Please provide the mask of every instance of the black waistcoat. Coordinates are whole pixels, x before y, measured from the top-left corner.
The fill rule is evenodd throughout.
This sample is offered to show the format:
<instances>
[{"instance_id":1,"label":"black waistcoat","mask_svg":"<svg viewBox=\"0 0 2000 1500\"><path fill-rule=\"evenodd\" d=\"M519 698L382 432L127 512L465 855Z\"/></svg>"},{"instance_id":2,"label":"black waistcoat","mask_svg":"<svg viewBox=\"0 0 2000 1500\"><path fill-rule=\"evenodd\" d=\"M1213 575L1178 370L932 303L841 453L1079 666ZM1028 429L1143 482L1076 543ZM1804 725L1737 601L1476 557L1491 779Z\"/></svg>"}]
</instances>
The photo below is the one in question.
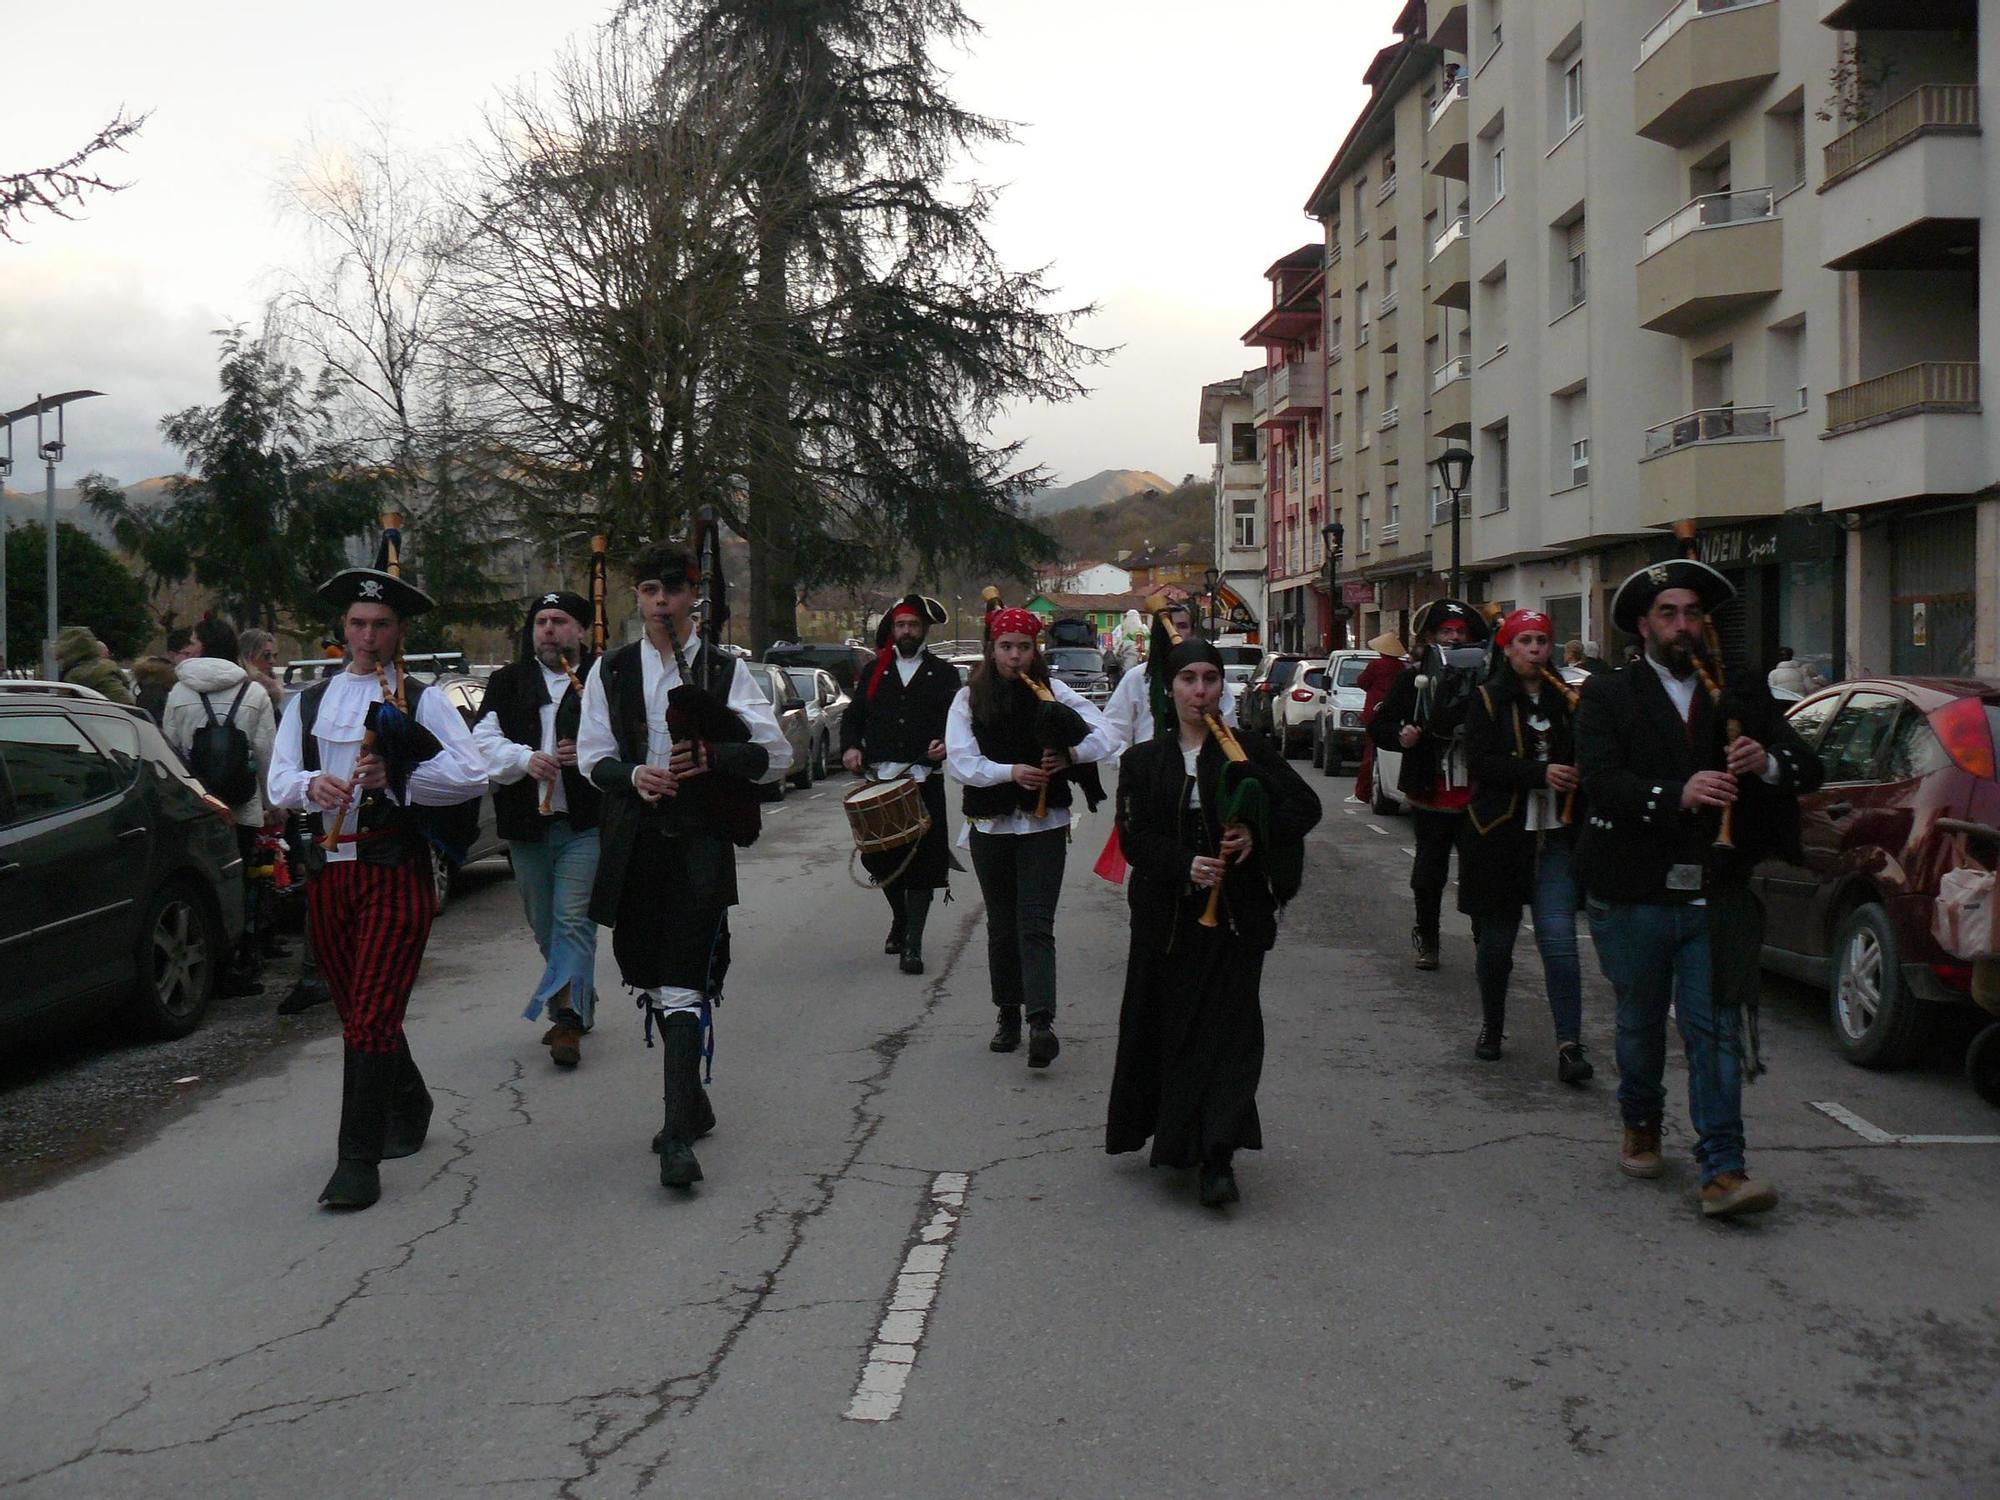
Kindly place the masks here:
<instances>
[{"instance_id":1,"label":"black waistcoat","mask_svg":"<svg viewBox=\"0 0 2000 1500\"><path fill-rule=\"evenodd\" d=\"M505 739L539 750L541 739L541 709L548 701L547 681L538 660L504 665L489 678L481 715L493 714ZM530 842L543 841L545 820L540 813L542 783L529 776L513 783L492 788L498 832L506 839ZM563 769L562 780L572 828L581 831L598 826L601 793L573 767ZM556 707L555 726L557 739L576 739L582 703L574 687L566 687ZM580 680L586 677L591 664L587 658L576 671Z\"/></svg>"},{"instance_id":2,"label":"black waistcoat","mask_svg":"<svg viewBox=\"0 0 2000 1500\"><path fill-rule=\"evenodd\" d=\"M974 736L983 757L1003 764L1040 764L1044 748L1036 735L1036 715L1041 701L1026 684L1014 679L998 684L1003 712L990 723L973 718ZM1000 817L1014 811L1033 812L1042 795L1011 780L991 787L964 787L963 810L968 818ZM1070 807L1072 794L1068 772L1054 777L1048 785L1048 809Z\"/></svg>"},{"instance_id":3,"label":"black waistcoat","mask_svg":"<svg viewBox=\"0 0 2000 1500\"><path fill-rule=\"evenodd\" d=\"M926 763L930 744L944 738L949 711L960 685L956 670L926 651L918 659L918 667L906 685L893 661L878 669L872 665L861 674L842 722L841 750L860 749L868 762Z\"/></svg>"},{"instance_id":4,"label":"black waistcoat","mask_svg":"<svg viewBox=\"0 0 2000 1500\"><path fill-rule=\"evenodd\" d=\"M355 845L357 858L364 863L394 866L424 856L429 845L455 866L461 862L478 834L480 798L438 807L400 805L383 793L366 793L342 831L356 833L387 833L395 836L372 839ZM317 718L330 678L322 678L301 691L292 708L300 717L301 768L315 774L322 768L315 728ZM426 685L419 680L406 680L406 711L414 721ZM323 835L327 814L316 809L308 809L308 820Z\"/></svg>"}]
</instances>

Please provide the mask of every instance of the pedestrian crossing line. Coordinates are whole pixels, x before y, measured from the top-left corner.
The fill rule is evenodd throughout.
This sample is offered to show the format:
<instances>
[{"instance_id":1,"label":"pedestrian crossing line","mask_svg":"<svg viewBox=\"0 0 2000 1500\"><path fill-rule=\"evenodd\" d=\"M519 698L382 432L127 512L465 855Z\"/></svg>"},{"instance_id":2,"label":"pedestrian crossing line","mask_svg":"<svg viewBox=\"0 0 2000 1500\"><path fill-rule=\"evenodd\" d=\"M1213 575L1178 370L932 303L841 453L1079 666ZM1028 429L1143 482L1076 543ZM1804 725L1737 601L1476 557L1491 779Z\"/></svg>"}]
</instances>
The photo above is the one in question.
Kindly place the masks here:
<instances>
[{"instance_id":1,"label":"pedestrian crossing line","mask_svg":"<svg viewBox=\"0 0 2000 1500\"><path fill-rule=\"evenodd\" d=\"M1811 1107L1875 1145L2000 1145L2000 1135L1904 1134L1893 1133L1873 1124L1838 1103L1829 1101L1812 1101Z\"/></svg>"},{"instance_id":2,"label":"pedestrian crossing line","mask_svg":"<svg viewBox=\"0 0 2000 1500\"><path fill-rule=\"evenodd\" d=\"M950 1245L962 1213L970 1178L969 1173L941 1172L933 1177L930 1196L932 1212L909 1246L844 1418L851 1421L886 1422L897 1416L929 1316L935 1302Z\"/></svg>"}]
</instances>

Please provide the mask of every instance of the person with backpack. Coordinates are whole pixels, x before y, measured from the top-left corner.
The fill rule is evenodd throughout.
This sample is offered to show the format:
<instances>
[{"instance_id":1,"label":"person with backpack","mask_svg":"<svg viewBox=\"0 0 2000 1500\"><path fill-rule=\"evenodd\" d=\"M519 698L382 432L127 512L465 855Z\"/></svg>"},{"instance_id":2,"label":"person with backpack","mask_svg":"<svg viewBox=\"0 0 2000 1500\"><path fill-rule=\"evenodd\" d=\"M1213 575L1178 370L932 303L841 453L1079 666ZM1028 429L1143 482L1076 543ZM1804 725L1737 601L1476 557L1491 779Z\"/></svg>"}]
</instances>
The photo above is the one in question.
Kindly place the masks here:
<instances>
[{"instance_id":1,"label":"person with backpack","mask_svg":"<svg viewBox=\"0 0 2000 1500\"><path fill-rule=\"evenodd\" d=\"M230 807L239 849L248 868L257 835L266 819L262 777L271 764L276 722L269 698L238 662L238 639L233 624L222 616L208 616L194 628L195 653L175 666L175 683L165 700L161 718L162 731L209 793ZM225 997L261 994L257 981L260 961L254 924L246 920L244 933L223 980Z\"/></svg>"}]
</instances>

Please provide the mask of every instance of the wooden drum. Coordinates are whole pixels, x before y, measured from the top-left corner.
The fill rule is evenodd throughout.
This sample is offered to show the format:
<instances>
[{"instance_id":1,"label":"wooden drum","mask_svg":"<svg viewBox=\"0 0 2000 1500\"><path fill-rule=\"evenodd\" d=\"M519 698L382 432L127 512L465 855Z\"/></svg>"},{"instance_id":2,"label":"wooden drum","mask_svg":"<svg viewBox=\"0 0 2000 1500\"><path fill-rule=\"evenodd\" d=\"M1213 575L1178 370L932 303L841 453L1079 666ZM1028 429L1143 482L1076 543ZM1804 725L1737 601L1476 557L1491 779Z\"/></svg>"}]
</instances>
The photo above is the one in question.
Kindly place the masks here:
<instances>
[{"instance_id":1,"label":"wooden drum","mask_svg":"<svg viewBox=\"0 0 2000 1500\"><path fill-rule=\"evenodd\" d=\"M864 854L882 853L900 849L921 839L930 830L931 822L922 800L921 784L910 777L899 777L885 781L864 783L842 797L858 851Z\"/></svg>"}]
</instances>

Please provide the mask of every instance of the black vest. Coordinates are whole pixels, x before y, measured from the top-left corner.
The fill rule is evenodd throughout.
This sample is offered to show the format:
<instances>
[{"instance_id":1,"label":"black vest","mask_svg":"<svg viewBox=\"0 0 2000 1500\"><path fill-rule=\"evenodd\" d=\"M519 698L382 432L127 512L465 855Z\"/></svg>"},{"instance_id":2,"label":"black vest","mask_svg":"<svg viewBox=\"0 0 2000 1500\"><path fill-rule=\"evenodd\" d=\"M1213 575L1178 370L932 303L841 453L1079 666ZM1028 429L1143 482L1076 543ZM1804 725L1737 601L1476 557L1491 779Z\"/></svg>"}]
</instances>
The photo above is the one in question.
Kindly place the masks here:
<instances>
[{"instance_id":1,"label":"black vest","mask_svg":"<svg viewBox=\"0 0 2000 1500\"><path fill-rule=\"evenodd\" d=\"M489 679L481 715L493 715L504 738L538 750L541 737L540 710L549 701L546 680L538 660L502 666ZM511 784L492 786L498 832L506 839L530 842L543 841L545 821L540 812L542 783L529 776ZM573 767L563 769L562 779L571 827L579 831L595 828L599 823L601 792ZM557 739L576 739L581 715L581 699L573 687L566 687L556 707L555 724ZM586 678L590 663L587 659L578 667L578 679Z\"/></svg>"},{"instance_id":2,"label":"black vest","mask_svg":"<svg viewBox=\"0 0 2000 1500\"><path fill-rule=\"evenodd\" d=\"M440 807L404 806L381 794L367 794L345 829L356 833L388 831L398 836L370 840L356 844L357 859L370 864L399 865L423 855L427 843L454 865L461 864L478 834L480 798ZM300 715L301 766L310 774L322 769L314 727L330 678L322 678L301 691L292 711ZM408 714L415 719L426 685L412 678L406 680ZM325 813L313 809L307 817L319 835L325 833Z\"/></svg>"},{"instance_id":3,"label":"black vest","mask_svg":"<svg viewBox=\"0 0 2000 1500\"><path fill-rule=\"evenodd\" d=\"M954 668L925 651L907 686L893 661L878 669L873 663L861 673L842 722L842 749L860 749L868 762L926 763L931 743L944 739L950 708L961 685Z\"/></svg>"},{"instance_id":4,"label":"black vest","mask_svg":"<svg viewBox=\"0 0 2000 1500\"><path fill-rule=\"evenodd\" d=\"M1044 749L1035 733L1036 714L1041 702L1027 685L1016 680L999 683L1005 711L992 723L982 723L975 714L973 721L974 736L983 757L1005 765L1040 764ZM969 818L999 817L1015 811L1032 813L1042 794L1011 781L988 787L965 786L963 796L963 812ZM1068 808L1073 800L1068 772L1053 777L1048 786L1048 809Z\"/></svg>"},{"instance_id":5,"label":"black vest","mask_svg":"<svg viewBox=\"0 0 2000 1500\"><path fill-rule=\"evenodd\" d=\"M644 825L674 835L691 829L722 835L741 847L755 841L761 820L754 786L719 771L688 782L680 795L651 804L640 803ZM635 765L646 763L649 746L642 649L653 649L642 639L607 653L602 666L607 707L619 759ZM735 657L720 653L704 641L692 670L698 681L724 703L731 697L740 665Z\"/></svg>"}]
</instances>

